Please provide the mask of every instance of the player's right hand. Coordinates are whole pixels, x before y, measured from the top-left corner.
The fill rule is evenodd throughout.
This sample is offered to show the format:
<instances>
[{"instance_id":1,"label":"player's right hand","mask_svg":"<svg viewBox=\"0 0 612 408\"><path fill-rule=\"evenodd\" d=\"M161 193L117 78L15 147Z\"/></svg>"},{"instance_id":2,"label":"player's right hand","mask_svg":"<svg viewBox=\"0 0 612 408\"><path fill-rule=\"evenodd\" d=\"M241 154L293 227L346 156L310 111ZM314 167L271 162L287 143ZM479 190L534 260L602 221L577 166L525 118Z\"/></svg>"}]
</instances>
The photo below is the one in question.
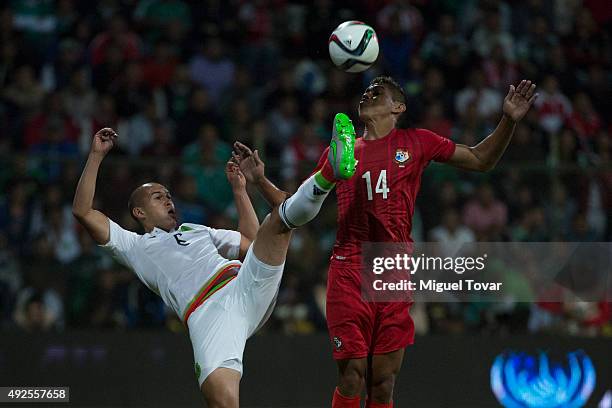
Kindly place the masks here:
<instances>
[{"instance_id":1,"label":"player's right hand","mask_svg":"<svg viewBox=\"0 0 612 408\"><path fill-rule=\"evenodd\" d=\"M94 136L92 143L91 150L92 153L97 154L104 156L114 147L117 142L118 135L113 129L109 128L103 128L97 132Z\"/></svg>"}]
</instances>

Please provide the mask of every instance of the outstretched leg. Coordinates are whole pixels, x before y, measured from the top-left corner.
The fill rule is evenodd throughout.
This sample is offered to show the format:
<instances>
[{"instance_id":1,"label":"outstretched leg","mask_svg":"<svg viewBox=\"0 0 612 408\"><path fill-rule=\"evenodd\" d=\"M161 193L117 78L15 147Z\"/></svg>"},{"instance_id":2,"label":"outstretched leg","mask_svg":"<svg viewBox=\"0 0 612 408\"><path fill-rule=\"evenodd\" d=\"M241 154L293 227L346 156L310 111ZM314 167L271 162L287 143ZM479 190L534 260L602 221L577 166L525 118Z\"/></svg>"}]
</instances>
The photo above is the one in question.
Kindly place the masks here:
<instances>
[{"instance_id":1,"label":"outstretched leg","mask_svg":"<svg viewBox=\"0 0 612 408\"><path fill-rule=\"evenodd\" d=\"M269 193L264 195L268 197L273 206L271 214L267 216L258 231L253 247L254 254L261 261L269 265L281 265L285 259L291 235L290 231L309 222L318 214L325 199L334 186L337 180L348 179L352 177L355 171L356 163L354 155L355 137L355 130L349 117L345 114L340 113L335 116L331 142L328 155L321 169L306 180L292 196L281 202L276 198L282 195ZM272 189L268 187L268 192Z\"/></svg>"}]
</instances>

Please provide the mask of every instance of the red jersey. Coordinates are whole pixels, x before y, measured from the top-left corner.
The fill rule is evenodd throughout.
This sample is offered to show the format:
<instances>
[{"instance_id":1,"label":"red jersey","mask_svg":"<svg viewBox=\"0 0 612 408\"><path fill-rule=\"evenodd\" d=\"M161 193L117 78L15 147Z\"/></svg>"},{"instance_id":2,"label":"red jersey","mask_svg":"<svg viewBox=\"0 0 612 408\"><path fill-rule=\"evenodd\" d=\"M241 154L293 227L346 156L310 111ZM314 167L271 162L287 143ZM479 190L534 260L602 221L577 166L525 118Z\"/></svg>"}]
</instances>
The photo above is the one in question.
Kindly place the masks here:
<instances>
[{"instance_id":1,"label":"red jersey","mask_svg":"<svg viewBox=\"0 0 612 408\"><path fill-rule=\"evenodd\" d=\"M338 228L336 242L333 249L332 266L337 262L344 267L360 267L361 242L412 242L411 233L412 219L423 170L433 160L441 162L448 161L455 151L455 143L426 129L393 129L386 137L375 140L366 140L358 138L355 145L355 156L358 162L355 174L351 179L340 181L336 184L338 215ZM324 165L329 147L320 159L317 171Z\"/></svg>"}]
</instances>

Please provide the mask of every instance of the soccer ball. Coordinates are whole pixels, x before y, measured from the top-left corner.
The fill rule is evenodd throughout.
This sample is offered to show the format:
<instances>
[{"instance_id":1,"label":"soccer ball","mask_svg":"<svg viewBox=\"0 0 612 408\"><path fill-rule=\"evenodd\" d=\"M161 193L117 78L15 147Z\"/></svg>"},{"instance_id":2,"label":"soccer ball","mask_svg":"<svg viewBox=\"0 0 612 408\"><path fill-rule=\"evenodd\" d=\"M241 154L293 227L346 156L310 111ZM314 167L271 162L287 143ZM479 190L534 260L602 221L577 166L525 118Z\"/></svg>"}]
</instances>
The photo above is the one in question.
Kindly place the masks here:
<instances>
[{"instance_id":1,"label":"soccer ball","mask_svg":"<svg viewBox=\"0 0 612 408\"><path fill-rule=\"evenodd\" d=\"M338 26L332 33L329 39L329 53L333 63L342 70L353 73L363 71L370 67L376 61L379 51L379 46L377 36L373 28L360 21L346 21Z\"/></svg>"}]
</instances>

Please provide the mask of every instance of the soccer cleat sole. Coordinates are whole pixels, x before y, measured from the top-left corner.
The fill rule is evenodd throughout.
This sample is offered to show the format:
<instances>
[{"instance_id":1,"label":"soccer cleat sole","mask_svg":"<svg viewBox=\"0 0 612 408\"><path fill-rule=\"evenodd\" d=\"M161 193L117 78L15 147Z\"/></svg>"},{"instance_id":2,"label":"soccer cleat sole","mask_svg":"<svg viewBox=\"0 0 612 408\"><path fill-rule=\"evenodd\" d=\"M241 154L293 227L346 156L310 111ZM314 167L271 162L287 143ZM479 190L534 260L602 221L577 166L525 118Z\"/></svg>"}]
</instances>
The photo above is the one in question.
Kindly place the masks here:
<instances>
[{"instance_id":1,"label":"soccer cleat sole","mask_svg":"<svg viewBox=\"0 0 612 408\"><path fill-rule=\"evenodd\" d=\"M342 113L335 114L332 138L329 152L328 159L333 168L335 179L349 179L354 175L356 168L356 162L354 153L355 143L355 131L351 120L346 114Z\"/></svg>"}]
</instances>

